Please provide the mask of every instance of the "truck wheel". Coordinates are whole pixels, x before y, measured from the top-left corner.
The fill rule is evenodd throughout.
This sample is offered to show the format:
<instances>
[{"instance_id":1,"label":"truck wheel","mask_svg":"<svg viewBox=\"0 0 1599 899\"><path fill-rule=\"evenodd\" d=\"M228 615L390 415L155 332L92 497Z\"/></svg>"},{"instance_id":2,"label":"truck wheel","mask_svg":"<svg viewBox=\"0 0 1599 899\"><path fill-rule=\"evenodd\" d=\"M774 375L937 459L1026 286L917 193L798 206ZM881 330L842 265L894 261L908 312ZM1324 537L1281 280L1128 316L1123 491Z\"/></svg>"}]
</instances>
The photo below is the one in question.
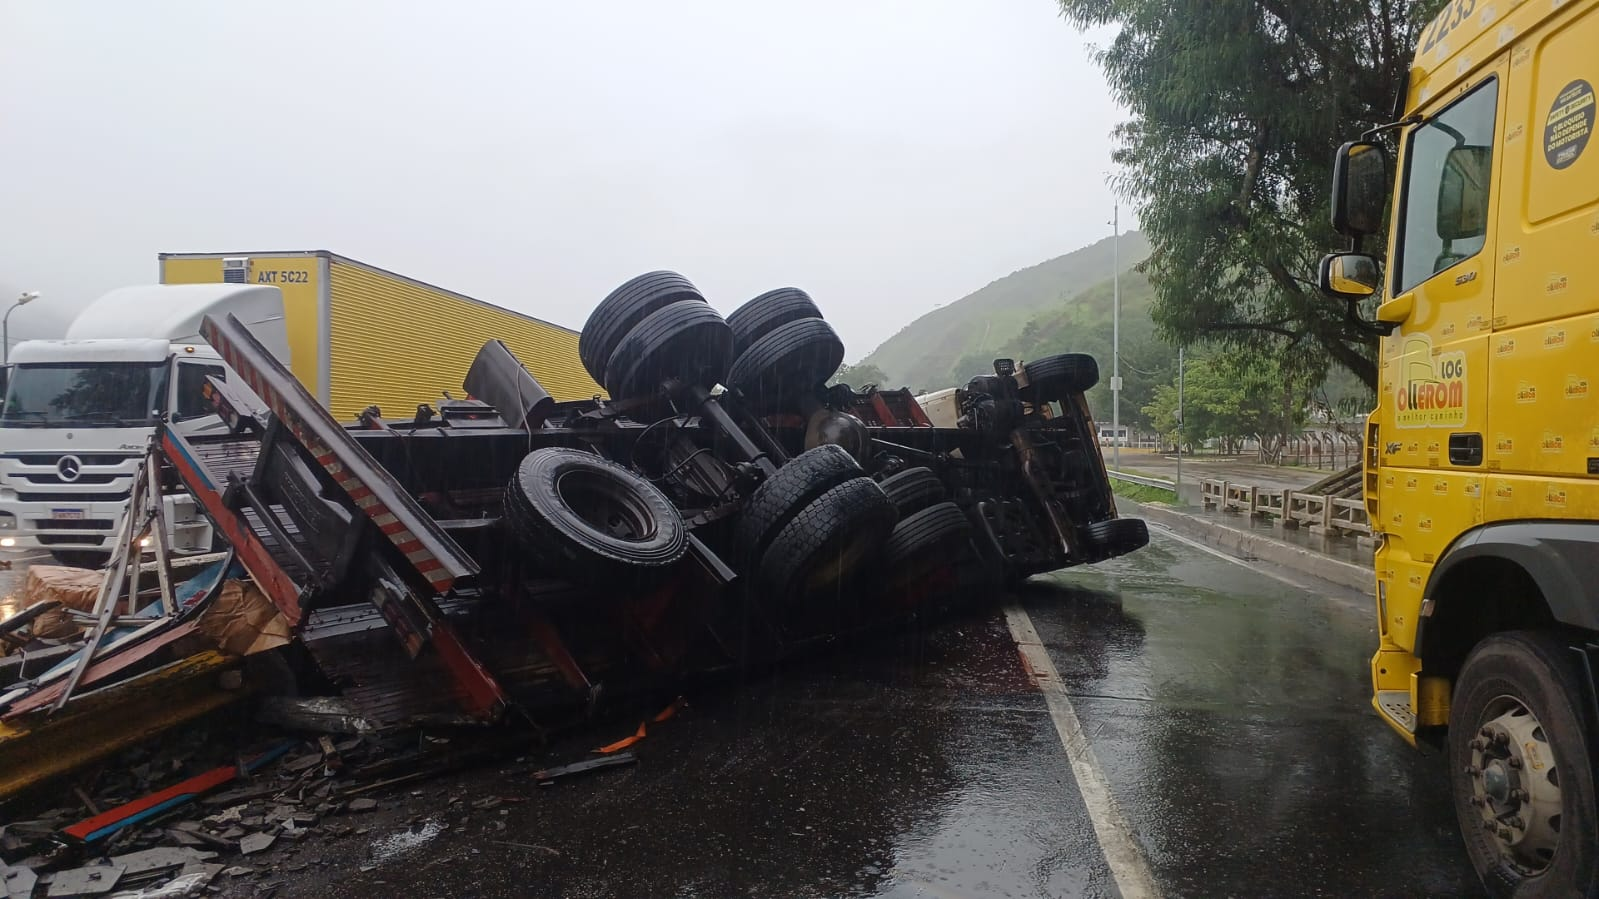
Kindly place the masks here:
<instances>
[{"instance_id":1,"label":"truck wheel","mask_svg":"<svg viewBox=\"0 0 1599 899\"><path fill-rule=\"evenodd\" d=\"M548 447L532 451L523 459L505 491L505 515L523 549L552 572L577 582L607 586L651 580L681 559L687 551L687 530L678 510L656 486L626 468L584 451L561 447Z\"/></svg>"},{"instance_id":2,"label":"truck wheel","mask_svg":"<svg viewBox=\"0 0 1599 899\"><path fill-rule=\"evenodd\" d=\"M605 367L603 384L613 400L627 399L657 392L664 380L677 379L709 389L719 383L726 373L732 354L732 336L728 325L716 311L703 301L689 300L668 304L645 317L619 342Z\"/></svg>"},{"instance_id":3,"label":"truck wheel","mask_svg":"<svg viewBox=\"0 0 1599 899\"><path fill-rule=\"evenodd\" d=\"M727 386L737 390L759 410L776 409L785 400L818 387L836 372L843 360L844 346L830 325L819 319L802 319L779 326L763 336L737 357L728 375Z\"/></svg>"},{"instance_id":4,"label":"truck wheel","mask_svg":"<svg viewBox=\"0 0 1599 899\"><path fill-rule=\"evenodd\" d=\"M1097 362L1091 355L1067 353L1048 356L1024 364L1029 386L1022 391L1023 397L1031 402L1040 403L1062 400L1074 394L1085 392L1099 382L1099 372Z\"/></svg>"},{"instance_id":5,"label":"truck wheel","mask_svg":"<svg viewBox=\"0 0 1599 899\"><path fill-rule=\"evenodd\" d=\"M953 562L970 543L972 528L967 516L954 502L938 502L902 518L891 533L883 552L891 585L903 585L920 579L937 566Z\"/></svg>"},{"instance_id":6,"label":"truck wheel","mask_svg":"<svg viewBox=\"0 0 1599 899\"><path fill-rule=\"evenodd\" d=\"M777 289L761 294L745 303L726 318L733 331L735 353L742 353L758 340L776 328L794 321L823 317L819 309L809 295L802 290L790 287Z\"/></svg>"},{"instance_id":7,"label":"truck wheel","mask_svg":"<svg viewBox=\"0 0 1599 899\"><path fill-rule=\"evenodd\" d=\"M906 518L946 499L947 494L943 482L927 467L915 467L903 470L882 480L880 486L893 503L902 519Z\"/></svg>"},{"instance_id":8,"label":"truck wheel","mask_svg":"<svg viewBox=\"0 0 1599 899\"><path fill-rule=\"evenodd\" d=\"M1130 553L1146 546L1149 541L1147 525L1142 519L1116 518L1089 523L1084 529L1085 538L1093 549L1089 554L1098 560L1116 557Z\"/></svg>"},{"instance_id":9,"label":"truck wheel","mask_svg":"<svg viewBox=\"0 0 1599 899\"><path fill-rule=\"evenodd\" d=\"M898 520L893 506L876 482L864 475L841 483L818 496L780 530L762 557L757 581L766 595L776 597L788 605L838 590L847 584L869 559L878 554Z\"/></svg>"},{"instance_id":10,"label":"truck wheel","mask_svg":"<svg viewBox=\"0 0 1599 899\"><path fill-rule=\"evenodd\" d=\"M1548 632L1518 631L1492 635L1480 643L1466 660L1455 685L1448 730L1450 777L1457 815L1471 860L1488 892L1500 897L1599 896L1599 845L1593 837L1599 825L1593 758L1596 750L1582 700L1585 693L1572 650Z\"/></svg>"},{"instance_id":11,"label":"truck wheel","mask_svg":"<svg viewBox=\"0 0 1599 899\"><path fill-rule=\"evenodd\" d=\"M636 325L653 312L672 303L684 301L706 302L694 285L681 275L671 271L656 271L637 276L614 290L595 308L580 332L578 350L581 362L595 382L604 384L606 367L617 346Z\"/></svg>"},{"instance_id":12,"label":"truck wheel","mask_svg":"<svg viewBox=\"0 0 1599 899\"><path fill-rule=\"evenodd\" d=\"M838 445L824 444L801 453L780 467L751 493L734 528L733 542L742 570L751 571L780 529L823 493L849 480L864 476L861 467L848 451Z\"/></svg>"}]
</instances>

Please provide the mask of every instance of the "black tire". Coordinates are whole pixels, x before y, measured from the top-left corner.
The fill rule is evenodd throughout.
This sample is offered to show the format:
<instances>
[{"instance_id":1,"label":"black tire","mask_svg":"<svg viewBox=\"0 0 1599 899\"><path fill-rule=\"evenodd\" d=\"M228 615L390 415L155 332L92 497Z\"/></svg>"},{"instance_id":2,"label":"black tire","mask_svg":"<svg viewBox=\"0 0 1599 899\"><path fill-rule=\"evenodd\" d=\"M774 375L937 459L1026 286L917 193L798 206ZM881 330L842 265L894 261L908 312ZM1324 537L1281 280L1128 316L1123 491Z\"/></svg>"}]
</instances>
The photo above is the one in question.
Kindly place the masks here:
<instances>
[{"instance_id":1,"label":"black tire","mask_svg":"<svg viewBox=\"0 0 1599 899\"><path fill-rule=\"evenodd\" d=\"M897 522L896 510L876 482L865 476L843 482L818 496L780 530L761 559L757 580L763 596L776 598L783 605L793 605L811 597L840 592L870 559L877 556Z\"/></svg>"},{"instance_id":2,"label":"black tire","mask_svg":"<svg viewBox=\"0 0 1599 899\"><path fill-rule=\"evenodd\" d=\"M580 332L578 350L581 362L596 383L605 383L605 369L617 346L634 327L646 317L661 308L676 302L689 301L706 302L698 290L683 275L667 271L656 271L637 276L614 290L595 308Z\"/></svg>"},{"instance_id":3,"label":"black tire","mask_svg":"<svg viewBox=\"0 0 1599 899\"><path fill-rule=\"evenodd\" d=\"M736 358L728 375L727 386L736 390L758 410L776 409L786 400L819 387L836 372L844 357L844 345L830 325L819 319L802 319L777 327L758 340Z\"/></svg>"},{"instance_id":4,"label":"black tire","mask_svg":"<svg viewBox=\"0 0 1599 899\"><path fill-rule=\"evenodd\" d=\"M664 380L674 378L709 389L722 380L732 357L732 334L727 324L715 310L702 301L689 300L668 304L645 317L619 342L606 365L604 385L614 401L656 393Z\"/></svg>"},{"instance_id":5,"label":"black tire","mask_svg":"<svg viewBox=\"0 0 1599 899\"><path fill-rule=\"evenodd\" d=\"M1586 695L1573 651L1550 632L1518 631L1491 635L1473 649L1458 675L1451 703L1448 739L1451 790L1469 856L1489 894L1501 897L1599 896L1599 845L1592 836L1599 830L1599 800L1595 791L1593 725L1583 701ZM1510 844L1484 826L1519 817L1525 829ZM1524 798L1499 798L1511 789L1526 790Z\"/></svg>"},{"instance_id":6,"label":"black tire","mask_svg":"<svg viewBox=\"0 0 1599 899\"><path fill-rule=\"evenodd\" d=\"M880 484L885 493L894 504L902 520L946 499L947 493L944 484L928 467L915 467L903 470L882 480Z\"/></svg>"},{"instance_id":7,"label":"black tire","mask_svg":"<svg viewBox=\"0 0 1599 899\"><path fill-rule=\"evenodd\" d=\"M929 568L955 560L970 545L972 526L965 513L953 502L939 502L900 519L886 543L883 555L893 581L903 582L921 577Z\"/></svg>"},{"instance_id":8,"label":"black tire","mask_svg":"<svg viewBox=\"0 0 1599 899\"><path fill-rule=\"evenodd\" d=\"M733 332L735 353L742 353L762 337L778 327L798 320L823 318L821 312L809 295L797 288L777 288L759 295L745 303L726 318Z\"/></svg>"},{"instance_id":9,"label":"black tire","mask_svg":"<svg viewBox=\"0 0 1599 899\"><path fill-rule=\"evenodd\" d=\"M1086 540L1092 548L1090 555L1096 560L1101 560L1121 556L1142 548L1149 543L1147 523L1141 519L1125 518L1116 518L1089 523L1084 529Z\"/></svg>"},{"instance_id":10,"label":"black tire","mask_svg":"<svg viewBox=\"0 0 1599 899\"><path fill-rule=\"evenodd\" d=\"M733 541L736 557L735 563L744 571L752 570L781 528L820 495L838 485L864 475L860 465L848 451L838 445L824 444L801 453L779 468L753 491L741 512L733 532Z\"/></svg>"},{"instance_id":11,"label":"black tire","mask_svg":"<svg viewBox=\"0 0 1599 899\"><path fill-rule=\"evenodd\" d=\"M1047 356L1024 364L1029 386L1022 393L1029 401L1041 403L1062 400L1074 394L1085 392L1099 382L1099 371L1097 361L1090 355L1069 353Z\"/></svg>"},{"instance_id":12,"label":"black tire","mask_svg":"<svg viewBox=\"0 0 1599 899\"><path fill-rule=\"evenodd\" d=\"M532 451L521 461L506 490L505 513L512 532L529 555L558 575L582 583L613 586L619 582L634 584L651 580L679 561L687 551L687 529L678 510L658 488L632 471L588 452L564 447L547 447Z\"/></svg>"}]
</instances>

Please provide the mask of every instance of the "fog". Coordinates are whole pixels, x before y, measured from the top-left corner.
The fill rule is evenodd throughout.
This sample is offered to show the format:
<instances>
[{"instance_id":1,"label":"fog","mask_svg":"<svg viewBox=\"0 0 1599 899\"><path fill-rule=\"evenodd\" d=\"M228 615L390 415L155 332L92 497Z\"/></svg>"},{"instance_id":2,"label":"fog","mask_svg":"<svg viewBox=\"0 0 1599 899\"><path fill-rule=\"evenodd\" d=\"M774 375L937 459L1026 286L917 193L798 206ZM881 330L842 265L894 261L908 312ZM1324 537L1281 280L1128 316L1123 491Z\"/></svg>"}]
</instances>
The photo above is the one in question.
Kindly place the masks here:
<instances>
[{"instance_id":1,"label":"fog","mask_svg":"<svg viewBox=\"0 0 1599 899\"><path fill-rule=\"evenodd\" d=\"M594 3L218 2L59 3L0 0L0 305L27 289L43 296L11 316L11 339L58 335L79 307L111 287L157 280L157 252L327 249L575 328L610 288L638 272L665 267L685 273L724 313L761 290L793 284L812 292L856 360L913 318L1006 274L1110 234L1110 131L1121 118L1089 51L1110 36L1077 33L1049 0L821 0L804 4L717 0Z\"/></svg>"}]
</instances>

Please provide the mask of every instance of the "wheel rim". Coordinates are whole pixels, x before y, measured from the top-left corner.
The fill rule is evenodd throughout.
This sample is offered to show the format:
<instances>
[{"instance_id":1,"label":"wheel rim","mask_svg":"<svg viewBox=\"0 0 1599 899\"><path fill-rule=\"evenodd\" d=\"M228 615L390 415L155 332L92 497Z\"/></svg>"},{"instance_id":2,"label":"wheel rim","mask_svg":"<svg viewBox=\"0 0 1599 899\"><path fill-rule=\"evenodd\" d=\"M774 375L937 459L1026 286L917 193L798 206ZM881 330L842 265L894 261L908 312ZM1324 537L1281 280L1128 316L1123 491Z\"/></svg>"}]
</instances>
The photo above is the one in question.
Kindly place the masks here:
<instances>
[{"instance_id":1,"label":"wheel rim","mask_svg":"<svg viewBox=\"0 0 1599 899\"><path fill-rule=\"evenodd\" d=\"M1477 734L1469 743L1470 761L1465 771L1473 787L1468 802L1479 811L1479 825L1497 843L1501 856L1528 876L1540 874L1551 865L1560 840L1561 795L1557 759L1541 724L1530 708L1517 697L1503 695L1486 704Z\"/></svg>"},{"instance_id":2,"label":"wheel rim","mask_svg":"<svg viewBox=\"0 0 1599 899\"><path fill-rule=\"evenodd\" d=\"M655 517L647 503L626 485L604 475L587 471L569 471L559 476L555 488L563 503L579 518L599 533L626 542L641 542L652 538L658 529Z\"/></svg>"}]
</instances>

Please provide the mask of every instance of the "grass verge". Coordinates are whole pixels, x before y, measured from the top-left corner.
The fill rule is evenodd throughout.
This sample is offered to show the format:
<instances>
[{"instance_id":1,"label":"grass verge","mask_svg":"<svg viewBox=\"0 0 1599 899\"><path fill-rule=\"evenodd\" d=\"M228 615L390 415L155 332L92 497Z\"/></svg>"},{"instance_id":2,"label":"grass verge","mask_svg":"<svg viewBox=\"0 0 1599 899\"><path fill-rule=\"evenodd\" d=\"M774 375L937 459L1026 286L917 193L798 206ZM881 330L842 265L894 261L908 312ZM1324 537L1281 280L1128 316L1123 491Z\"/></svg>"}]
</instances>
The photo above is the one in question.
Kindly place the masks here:
<instances>
[{"instance_id":1,"label":"grass verge","mask_svg":"<svg viewBox=\"0 0 1599 899\"><path fill-rule=\"evenodd\" d=\"M1152 502L1173 505L1177 504L1177 494L1171 490L1143 485L1111 478L1110 481L1114 495L1142 503L1148 503Z\"/></svg>"}]
</instances>

